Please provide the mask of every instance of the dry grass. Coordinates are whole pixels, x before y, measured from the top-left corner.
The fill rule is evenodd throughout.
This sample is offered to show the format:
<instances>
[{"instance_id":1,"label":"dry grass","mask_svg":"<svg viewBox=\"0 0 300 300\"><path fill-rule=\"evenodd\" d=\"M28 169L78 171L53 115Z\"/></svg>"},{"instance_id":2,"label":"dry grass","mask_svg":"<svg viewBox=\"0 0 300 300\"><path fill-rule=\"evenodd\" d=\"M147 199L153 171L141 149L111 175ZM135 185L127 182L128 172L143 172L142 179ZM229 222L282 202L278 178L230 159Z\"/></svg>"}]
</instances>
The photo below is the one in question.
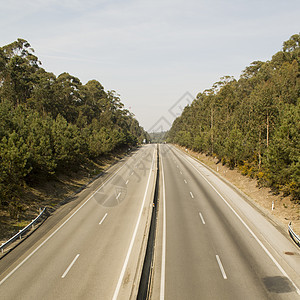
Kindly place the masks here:
<instances>
[{"instance_id":1,"label":"dry grass","mask_svg":"<svg viewBox=\"0 0 300 300\"><path fill-rule=\"evenodd\" d=\"M187 149L188 153L202 162L218 173L221 176L233 184L245 194L261 209L268 215L275 218L276 222L286 229L291 220L293 229L300 236L300 205L292 201L290 197L284 197L281 195L274 195L269 188L262 187L258 187L257 181L241 174L238 169L230 170L227 166L217 163L218 159L196 152ZM272 203L274 201L275 208L272 212ZM181 147L181 149L185 149Z\"/></svg>"},{"instance_id":2,"label":"dry grass","mask_svg":"<svg viewBox=\"0 0 300 300\"><path fill-rule=\"evenodd\" d=\"M70 197L81 187L89 183L92 179L92 178L106 169L117 160L125 155L121 152L114 155L107 157L92 161L90 160L81 165L78 172L69 172L65 174L61 174L54 179L38 178L31 186L27 186L22 195L22 206L23 210L17 220L11 218L7 209L0 206L0 244L7 240L33 220L39 213L39 209L46 206L55 208L59 207L62 201Z\"/></svg>"}]
</instances>

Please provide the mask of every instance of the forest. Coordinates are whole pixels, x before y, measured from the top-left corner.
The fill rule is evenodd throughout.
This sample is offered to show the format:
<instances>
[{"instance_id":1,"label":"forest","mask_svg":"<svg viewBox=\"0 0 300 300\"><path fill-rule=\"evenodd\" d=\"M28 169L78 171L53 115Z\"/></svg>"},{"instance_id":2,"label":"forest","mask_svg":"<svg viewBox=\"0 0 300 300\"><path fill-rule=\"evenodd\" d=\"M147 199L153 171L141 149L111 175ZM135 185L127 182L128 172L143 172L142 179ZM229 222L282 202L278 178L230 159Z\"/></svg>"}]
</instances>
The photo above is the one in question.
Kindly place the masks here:
<instances>
[{"instance_id":1,"label":"forest","mask_svg":"<svg viewBox=\"0 0 300 300\"><path fill-rule=\"evenodd\" d=\"M165 140L166 134L167 136L167 131L162 131L160 132L155 132L149 133L151 143L163 143Z\"/></svg>"},{"instance_id":2,"label":"forest","mask_svg":"<svg viewBox=\"0 0 300 300\"><path fill-rule=\"evenodd\" d=\"M29 43L22 38L14 42L0 48L0 203L2 208L7 208L13 215L22 202L22 194L28 185L35 181L38 177L51 178L62 172L78 169L79 165L87 159L94 159L123 148L141 143L144 139L149 140L149 136L130 112L124 108L119 96L115 91L105 91L103 86L97 80L90 80L86 84L82 84L79 79L67 73L63 73L58 76L44 70Z\"/></svg>"},{"instance_id":3,"label":"forest","mask_svg":"<svg viewBox=\"0 0 300 300\"><path fill-rule=\"evenodd\" d=\"M168 134L167 141L178 144L196 151L210 155L218 158L219 163L225 164L232 168L239 168L241 173L257 179L260 186L267 186L276 194L280 193L285 196L290 195L293 200L299 203L300 195L300 34L295 34L283 43L282 50L273 55L271 60L265 62L256 60L243 70L238 81L230 76L223 77L210 88L199 93L191 104L185 108L180 116L176 118Z\"/></svg>"}]
</instances>

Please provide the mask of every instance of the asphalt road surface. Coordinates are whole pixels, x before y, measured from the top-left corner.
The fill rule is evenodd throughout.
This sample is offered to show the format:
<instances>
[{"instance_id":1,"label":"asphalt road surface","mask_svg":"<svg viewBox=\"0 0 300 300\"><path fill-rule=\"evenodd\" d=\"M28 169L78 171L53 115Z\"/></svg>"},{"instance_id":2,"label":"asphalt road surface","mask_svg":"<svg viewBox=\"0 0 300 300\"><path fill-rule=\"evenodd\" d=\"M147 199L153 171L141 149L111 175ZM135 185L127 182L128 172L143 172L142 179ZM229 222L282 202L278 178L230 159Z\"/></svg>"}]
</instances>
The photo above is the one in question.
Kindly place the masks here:
<instances>
[{"instance_id":1,"label":"asphalt road surface","mask_svg":"<svg viewBox=\"0 0 300 300\"><path fill-rule=\"evenodd\" d=\"M201 164L173 146L167 145L160 145L160 158L161 166L158 227L155 250L153 283L152 288L152 299L258 299L300 299L300 253L297 247L269 221L243 199L238 192L231 188Z\"/></svg>"},{"instance_id":2,"label":"asphalt road surface","mask_svg":"<svg viewBox=\"0 0 300 300\"><path fill-rule=\"evenodd\" d=\"M158 218L151 286L151 299L300 299L300 251L280 228L268 218L264 216L240 194L203 165L171 145L160 145L160 177ZM19 246L0 261L0 299L135 299L142 267L146 245L154 192L156 168L156 145L145 145L134 154L113 167L111 175L102 181L98 181L94 188L83 192L81 201L47 233L38 239L33 236L24 242L29 247ZM43 232L43 225L37 232ZM55 214L48 219L54 220Z\"/></svg>"},{"instance_id":3,"label":"asphalt road surface","mask_svg":"<svg viewBox=\"0 0 300 300\"><path fill-rule=\"evenodd\" d=\"M142 262L142 252L145 242L145 230L149 221L149 213L153 198L153 192L156 169L156 145L146 145L138 150L134 155L121 163L109 179L99 184L91 193L46 235L21 256L0 275L0 299L90 299L129 299L133 297L136 289L138 276L137 271L141 269ZM0 265L6 262L1 260ZM13 251L7 255L13 255Z\"/></svg>"}]
</instances>

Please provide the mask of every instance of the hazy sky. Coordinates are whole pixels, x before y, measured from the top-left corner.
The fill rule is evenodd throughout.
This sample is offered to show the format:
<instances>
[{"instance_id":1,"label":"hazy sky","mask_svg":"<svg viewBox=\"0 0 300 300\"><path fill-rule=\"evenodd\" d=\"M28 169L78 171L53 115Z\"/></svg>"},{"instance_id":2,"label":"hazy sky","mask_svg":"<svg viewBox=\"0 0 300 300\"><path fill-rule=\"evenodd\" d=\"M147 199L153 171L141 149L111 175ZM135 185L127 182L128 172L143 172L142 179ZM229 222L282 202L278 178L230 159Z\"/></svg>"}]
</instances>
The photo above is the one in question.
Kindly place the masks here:
<instances>
[{"instance_id":1,"label":"hazy sky","mask_svg":"<svg viewBox=\"0 0 300 300\"><path fill-rule=\"evenodd\" d=\"M300 32L300 0L121 0L1 0L0 13L0 46L6 45L20 37L29 41L46 70L57 75L63 72L67 72L79 78L84 85L90 79L99 80L106 90L115 90L120 94L122 102L133 112L140 123L147 130L165 130L184 106L199 92L211 87L221 76L231 75L238 79L242 70L254 60L268 60L282 48L282 43L292 35Z\"/></svg>"}]
</instances>

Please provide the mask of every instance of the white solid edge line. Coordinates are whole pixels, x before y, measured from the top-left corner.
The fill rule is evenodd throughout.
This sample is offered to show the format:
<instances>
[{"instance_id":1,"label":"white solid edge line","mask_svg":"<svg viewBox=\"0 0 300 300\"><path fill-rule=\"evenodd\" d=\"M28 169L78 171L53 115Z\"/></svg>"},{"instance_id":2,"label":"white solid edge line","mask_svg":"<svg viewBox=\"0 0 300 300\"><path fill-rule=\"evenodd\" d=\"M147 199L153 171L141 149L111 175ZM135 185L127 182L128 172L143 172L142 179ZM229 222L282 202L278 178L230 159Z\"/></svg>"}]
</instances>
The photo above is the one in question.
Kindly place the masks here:
<instances>
[{"instance_id":1,"label":"white solid edge line","mask_svg":"<svg viewBox=\"0 0 300 300\"><path fill-rule=\"evenodd\" d=\"M64 273L61 277L61 278L65 278L66 274L67 275L71 268L74 264L78 258L80 254L77 254L76 256L68 267Z\"/></svg>"},{"instance_id":2,"label":"white solid edge line","mask_svg":"<svg viewBox=\"0 0 300 300\"><path fill-rule=\"evenodd\" d=\"M127 163L125 163L109 178L86 200L80 207L76 209L74 213L69 217L50 235L34 250L21 262L8 274L0 281L0 286L15 272L33 255L45 244L49 241L48 240L52 238L68 221L85 205L102 187L112 180L121 169L123 169L126 164Z\"/></svg>"},{"instance_id":3,"label":"white solid edge line","mask_svg":"<svg viewBox=\"0 0 300 300\"><path fill-rule=\"evenodd\" d=\"M161 161L162 179L162 183L163 189L162 187L163 195L163 200L162 198L163 206L163 228L162 247L162 255L161 270L161 274L160 293L160 300L164 300L165 290L165 271L166 251L166 206L165 187L165 182L163 164L163 160L161 156Z\"/></svg>"},{"instance_id":4,"label":"white solid edge line","mask_svg":"<svg viewBox=\"0 0 300 300\"><path fill-rule=\"evenodd\" d=\"M105 219L107 217L108 213L106 213L99 223L99 225L101 225Z\"/></svg>"},{"instance_id":5,"label":"white solid edge line","mask_svg":"<svg viewBox=\"0 0 300 300\"><path fill-rule=\"evenodd\" d=\"M216 255L216 258L220 269L223 277L225 279L227 279L227 277L224 269L220 259L218 255Z\"/></svg>"},{"instance_id":6,"label":"white solid edge line","mask_svg":"<svg viewBox=\"0 0 300 300\"><path fill-rule=\"evenodd\" d=\"M134 231L129 247L127 253L122 269L120 275L114 294L112 298L112 300L116 300L118 296L121 286L125 273L130 256L133 246L138 229L142 214L148 190L153 167L155 150L153 153L152 161L152 165L149 172L149 175L145 192L138 218Z\"/></svg>"},{"instance_id":7,"label":"white solid edge line","mask_svg":"<svg viewBox=\"0 0 300 300\"><path fill-rule=\"evenodd\" d=\"M205 225L205 221L200 211L199 214L199 215L203 224Z\"/></svg>"},{"instance_id":8,"label":"white solid edge line","mask_svg":"<svg viewBox=\"0 0 300 300\"><path fill-rule=\"evenodd\" d=\"M191 198L194 198L194 196L191 191L190 194Z\"/></svg>"},{"instance_id":9,"label":"white solid edge line","mask_svg":"<svg viewBox=\"0 0 300 300\"><path fill-rule=\"evenodd\" d=\"M201 173L192 163L179 152L181 155L201 176L214 190L231 210L245 227L257 242L262 248L269 257L277 267L284 276L288 278L296 290L297 294L299 294L300 296L300 290L297 286L288 275L277 261L269 251L263 244L255 234L245 222L238 214L233 208L217 190Z\"/></svg>"}]
</instances>

